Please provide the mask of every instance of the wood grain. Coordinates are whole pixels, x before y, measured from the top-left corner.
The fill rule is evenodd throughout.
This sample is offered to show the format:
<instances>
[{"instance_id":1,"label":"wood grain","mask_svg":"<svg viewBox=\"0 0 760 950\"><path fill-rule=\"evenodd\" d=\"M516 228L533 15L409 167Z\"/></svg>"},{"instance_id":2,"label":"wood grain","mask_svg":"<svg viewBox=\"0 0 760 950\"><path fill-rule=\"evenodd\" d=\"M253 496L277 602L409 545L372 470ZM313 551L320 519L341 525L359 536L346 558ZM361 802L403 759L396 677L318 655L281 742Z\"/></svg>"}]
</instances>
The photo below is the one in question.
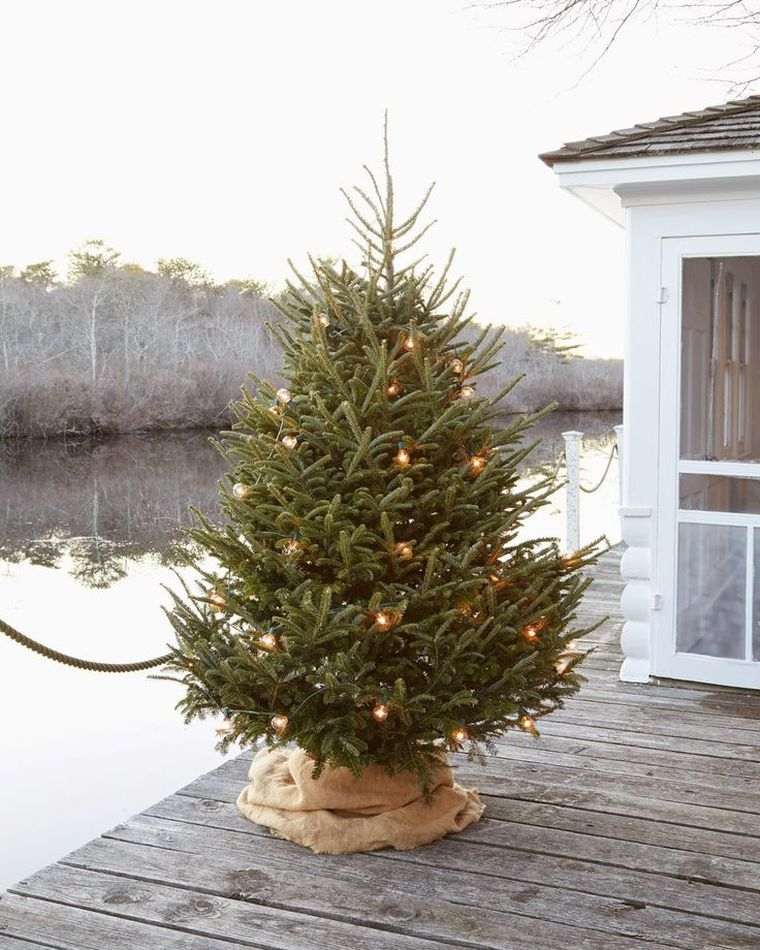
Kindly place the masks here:
<instances>
[{"instance_id":1,"label":"wood grain","mask_svg":"<svg viewBox=\"0 0 760 950\"><path fill-rule=\"evenodd\" d=\"M216 950L253 947L268 950L426 950L450 947L498 950L760 950L760 694L697 686L620 684L618 550L607 553L594 570L597 580L578 615L579 626L609 615L609 622L579 642L594 652L584 666L588 684L564 709L542 723L538 741L517 732L501 738L483 765L454 756L458 781L478 787L487 806L486 818L463 833L415 851L318 857L241 818L234 804L247 772L251 753L233 759L22 882L0 898L0 950L127 950Z\"/></svg>"}]
</instances>

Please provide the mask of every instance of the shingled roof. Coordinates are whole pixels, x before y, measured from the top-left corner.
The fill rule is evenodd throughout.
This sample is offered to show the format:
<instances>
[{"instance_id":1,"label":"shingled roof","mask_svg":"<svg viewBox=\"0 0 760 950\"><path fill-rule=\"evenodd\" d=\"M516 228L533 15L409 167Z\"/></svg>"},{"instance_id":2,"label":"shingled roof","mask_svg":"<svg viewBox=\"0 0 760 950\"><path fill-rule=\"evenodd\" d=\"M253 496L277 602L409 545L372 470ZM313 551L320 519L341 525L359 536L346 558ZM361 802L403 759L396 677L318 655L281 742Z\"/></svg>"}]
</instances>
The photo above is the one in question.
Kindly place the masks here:
<instances>
[{"instance_id":1,"label":"shingled roof","mask_svg":"<svg viewBox=\"0 0 760 950\"><path fill-rule=\"evenodd\" d=\"M723 150L760 149L760 94L697 111L658 119L628 128L566 144L557 150L544 153L539 157L551 167L556 163L586 159L625 158Z\"/></svg>"}]
</instances>

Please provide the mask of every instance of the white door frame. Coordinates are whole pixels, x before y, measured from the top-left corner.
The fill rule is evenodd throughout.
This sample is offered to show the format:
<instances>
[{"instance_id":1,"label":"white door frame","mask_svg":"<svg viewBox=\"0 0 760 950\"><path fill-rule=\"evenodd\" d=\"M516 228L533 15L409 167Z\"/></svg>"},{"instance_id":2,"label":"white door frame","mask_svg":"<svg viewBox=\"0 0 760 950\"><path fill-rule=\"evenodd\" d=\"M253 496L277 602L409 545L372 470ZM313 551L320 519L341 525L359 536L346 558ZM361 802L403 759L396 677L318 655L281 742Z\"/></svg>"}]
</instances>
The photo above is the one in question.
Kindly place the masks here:
<instances>
[{"instance_id":1,"label":"white door frame","mask_svg":"<svg viewBox=\"0 0 760 950\"><path fill-rule=\"evenodd\" d=\"M661 309L658 510L656 589L663 592L661 608L653 613L652 673L659 676L743 687L760 688L760 663L744 659L723 658L678 652L676 646L678 524L688 522L737 525L746 527L749 541L754 527L760 527L760 515L694 511L679 511L679 473L706 473L760 477L760 463L680 461L680 420L682 260L691 257L760 256L760 232L686 237L663 237L661 243L661 285L665 291ZM747 656L751 656L753 560L748 546L746 578L747 606Z\"/></svg>"}]
</instances>

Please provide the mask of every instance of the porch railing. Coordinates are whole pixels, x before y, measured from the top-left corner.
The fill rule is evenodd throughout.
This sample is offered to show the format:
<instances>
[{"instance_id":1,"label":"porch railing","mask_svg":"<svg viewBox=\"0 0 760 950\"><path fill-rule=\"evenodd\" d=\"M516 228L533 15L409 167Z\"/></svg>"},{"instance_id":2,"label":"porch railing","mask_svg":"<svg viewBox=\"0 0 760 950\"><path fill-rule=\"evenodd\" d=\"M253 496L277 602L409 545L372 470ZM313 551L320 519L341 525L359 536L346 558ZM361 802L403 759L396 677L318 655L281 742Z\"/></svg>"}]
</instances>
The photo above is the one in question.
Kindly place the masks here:
<instances>
[{"instance_id":1,"label":"porch railing","mask_svg":"<svg viewBox=\"0 0 760 950\"><path fill-rule=\"evenodd\" d=\"M581 492L592 494L599 490L609 474L615 456L618 456L619 483L618 500L621 506L623 502L623 471L624 429L623 425L614 426L615 438L604 471L600 479L592 486L581 485L580 474L580 461L583 433L575 430L566 431L562 433L565 445L563 454L566 471L566 550L573 551L580 547L580 498Z\"/></svg>"}]
</instances>

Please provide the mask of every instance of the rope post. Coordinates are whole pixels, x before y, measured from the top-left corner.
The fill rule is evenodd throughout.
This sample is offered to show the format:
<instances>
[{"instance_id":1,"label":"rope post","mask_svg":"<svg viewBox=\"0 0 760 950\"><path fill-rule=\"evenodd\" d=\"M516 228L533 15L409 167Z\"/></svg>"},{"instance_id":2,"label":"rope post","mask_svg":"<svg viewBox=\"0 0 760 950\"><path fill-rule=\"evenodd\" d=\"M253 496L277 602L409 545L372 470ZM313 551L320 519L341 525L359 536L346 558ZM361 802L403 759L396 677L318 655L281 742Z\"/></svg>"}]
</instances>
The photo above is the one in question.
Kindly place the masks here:
<instances>
[{"instance_id":1,"label":"rope post","mask_svg":"<svg viewBox=\"0 0 760 950\"><path fill-rule=\"evenodd\" d=\"M567 478L566 491L566 551L571 552L576 551L580 546L580 473L579 469L581 440L583 436L582 432L572 430L561 433L565 443L565 457Z\"/></svg>"},{"instance_id":2,"label":"rope post","mask_svg":"<svg viewBox=\"0 0 760 950\"><path fill-rule=\"evenodd\" d=\"M624 425L620 424L613 427L615 432L618 458L619 480L619 502L620 506L624 506L624 500L625 496L624 489Z\"/></svg>"}]
</instances>

